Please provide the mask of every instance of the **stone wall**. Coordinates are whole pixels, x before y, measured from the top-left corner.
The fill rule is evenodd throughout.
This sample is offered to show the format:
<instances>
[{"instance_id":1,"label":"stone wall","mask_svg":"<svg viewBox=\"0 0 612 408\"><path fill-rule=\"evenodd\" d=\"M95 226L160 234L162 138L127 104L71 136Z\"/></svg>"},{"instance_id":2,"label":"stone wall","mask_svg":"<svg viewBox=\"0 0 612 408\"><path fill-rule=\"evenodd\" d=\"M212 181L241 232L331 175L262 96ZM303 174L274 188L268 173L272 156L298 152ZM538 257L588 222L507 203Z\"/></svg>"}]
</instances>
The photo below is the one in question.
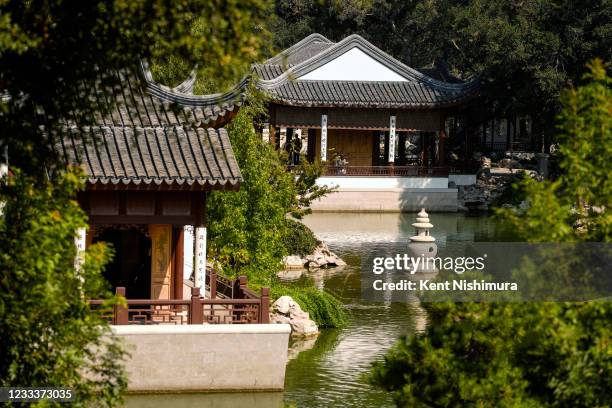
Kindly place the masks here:
<instances>
[{"instance_id":1,"label":"stone wall","mask_svg":"<svg viewBox=\"0 0 612 408\"><path fill-rule=\"evenodd\" d=\"M285 366L287 361L288 341L291 329L288 324L249 324L245 325L192 325L172 326L168 325L148 326L113 326L113 332L124 340L131 355L126 364L126 369L128 376L128 391L149 393L158 392L201 391L243 391L250 390L263 391L282 390L284 386Z\"/></svg>"},{"instance_id":2,"label":"stone wall","mask_svg":"<svg viewBox=\"0 0 612 408\"><path fill-rule=\"evenodd\" d=\"M345 188L314 201L311 206L313 211L345 212L413 212L425 208L432 212L456 212L458 203L458 190L454 188L425 188L405 189L401 188L371 189Z\"/></svg>"}]
</instances>

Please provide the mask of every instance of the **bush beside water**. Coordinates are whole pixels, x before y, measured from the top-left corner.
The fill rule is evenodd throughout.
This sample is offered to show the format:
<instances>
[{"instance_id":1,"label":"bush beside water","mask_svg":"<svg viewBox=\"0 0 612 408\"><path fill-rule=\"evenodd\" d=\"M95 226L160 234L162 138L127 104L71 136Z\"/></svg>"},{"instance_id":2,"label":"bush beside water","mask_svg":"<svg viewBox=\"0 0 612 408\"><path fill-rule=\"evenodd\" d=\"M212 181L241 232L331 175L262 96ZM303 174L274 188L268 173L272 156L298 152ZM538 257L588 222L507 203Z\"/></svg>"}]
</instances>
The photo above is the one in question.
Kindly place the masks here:
<instances>
[{"instance_id":1,"label":"bush beside water","mask_svg":"<svg viewBox=\"0 0 612 408\"><path fill-rule=\"evenodd\" d=\"M286 295L292 297L300 306L305 311L309 313L311 319L316 323L319 328L338 328L346 325L346 313L340 300L332 294L324 290L320 290L313 286L290 286L282 284L277 284L272 289L272 294L275 299L281 296Z\"/></svg>"},{"instance_id":2,"label":"bush beside water","mask_svg":"<svg viewBox=\"0 0 612 408\"><path fill-rule=\"evenodd\" d=\"M284 241L287 252L290 255L294 255L305 256L311 254L320 243L320 241L316 238L311 230L307 226L300 222L293 219L286 219L284 235Z\"/></svg>"},{"instance_id":3,"label":"bush beside water","mask_svg":"<svg viewBox=\"0 0 612 408\"><path fill-rule=\"evenodd\" d=\"M280 284L273 288L273 296L276 298L285 295L291 296L300 306L305 311L309 313L311 319L316 323L319 328L335 328L344 326L346 323L346 314L343 308L341 301L332 294L328 292L320 290L313 286L292 286ZM284 243L288 254L293 255L305 256L311 254L321 242L316 238L314 234L307 226L300 222L293 219L286 218Z\"/></svg>"}]
</instances>

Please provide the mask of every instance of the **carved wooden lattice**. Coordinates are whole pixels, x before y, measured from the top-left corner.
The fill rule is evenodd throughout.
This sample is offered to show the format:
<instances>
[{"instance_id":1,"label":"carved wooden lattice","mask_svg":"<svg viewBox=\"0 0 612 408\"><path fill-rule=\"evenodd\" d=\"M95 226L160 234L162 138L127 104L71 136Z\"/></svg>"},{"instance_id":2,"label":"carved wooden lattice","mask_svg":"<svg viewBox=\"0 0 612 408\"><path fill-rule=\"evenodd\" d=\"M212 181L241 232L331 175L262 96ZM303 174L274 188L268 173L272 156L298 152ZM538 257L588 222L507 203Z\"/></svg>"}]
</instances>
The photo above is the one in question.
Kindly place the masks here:
<instances>
[{"instance_id":1,"label":"carved wooden lattice","mask_svg":"<svg viewBox=\"0 0 612 408\"><path fill-rule=\"evenodd\" d=\"M128 304L128 324L139 324L144 325L161 324L180 325L189 323L189 305L134 305Z\"/></svg>"},{"instance_id":2,"label":"carved wooden lattice","mask_svg":"<svg viewBox=\"0 0 612 408\"><path fill-rule=\"evenodd\" d=\"M260 309L259 304L252 304L203 304L203 317L204 323L217 324L236 324L259 323Z\"/></svg>"}]
</instances>

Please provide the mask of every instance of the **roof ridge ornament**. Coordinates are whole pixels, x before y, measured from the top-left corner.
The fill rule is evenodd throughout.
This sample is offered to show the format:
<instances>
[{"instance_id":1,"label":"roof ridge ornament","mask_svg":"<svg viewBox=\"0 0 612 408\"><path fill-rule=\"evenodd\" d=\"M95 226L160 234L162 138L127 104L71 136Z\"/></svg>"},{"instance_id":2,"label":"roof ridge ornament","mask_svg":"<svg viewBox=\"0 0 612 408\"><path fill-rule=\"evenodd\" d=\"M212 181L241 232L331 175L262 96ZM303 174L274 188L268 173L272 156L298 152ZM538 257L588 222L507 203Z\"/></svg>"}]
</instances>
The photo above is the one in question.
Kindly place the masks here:
<instances>
[{"instance_id":1,"label":"roof ridge ornament","mask_svg":"<svg viewBox=\"0 0 612 408\"><path fill-rule=\"evenodd\" d=\"M322 35L318 33L312 33L298 42L287 48L282 51L281 52L265 61L264 60L264 64L284 65L282 61L286 61L288 57L309 45L316 42L322 42L326 43L333 44L333 42Z\"/></svg>"},{"instance_id":2,"label":"roof ridge ornament","mask_svg":"<svg viewBox=\"0 0 612 408\"><path fill-rule=\"evenodd\" d=\"M227 92L203 95L196 95L187 93L182 89L173 88L157 83L154 79L148 61L140 59L140 72L145 82L145 87L147 92L159 98L163 101L168 103L191 107L209 107L225 103L230 104L241 105L246 98L246 89L251 80L251 75L246 76L236 85Z\"/></svg>"}]
</instances>

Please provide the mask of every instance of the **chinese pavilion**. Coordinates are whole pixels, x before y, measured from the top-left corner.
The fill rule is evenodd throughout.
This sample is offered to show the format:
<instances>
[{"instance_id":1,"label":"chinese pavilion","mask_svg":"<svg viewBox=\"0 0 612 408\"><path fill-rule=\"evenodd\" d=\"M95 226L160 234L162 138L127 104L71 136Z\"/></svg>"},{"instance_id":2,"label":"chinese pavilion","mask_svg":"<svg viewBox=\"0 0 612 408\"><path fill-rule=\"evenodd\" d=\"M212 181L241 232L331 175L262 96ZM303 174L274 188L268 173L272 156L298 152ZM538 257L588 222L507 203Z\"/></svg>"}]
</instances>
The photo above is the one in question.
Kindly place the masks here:
<instances>
[{"instance_id":1,"label":"chinese pavilion","mask_svg":"<svg viewBox=\"0 0 612 408\"><path fill-rule=\"evenodd\" d=\"M396 60L358 35L352 35L335 44L319 34L313 34L255 68L260 78L258 85L270 98L271 127L275 129L272 139L278 144L282 140L290 140L283 129L295 134L296 130L305 131L307 158L333 162L333 154L343 154L351 167L420 165L425 168L445 163L444 142L448 136L445 127L445 121L474 96L478 88L476 81L462 82L451 76L447 82L435 79ZM439 146L434 152L434 144Z\"/></svg>"},{"instance_id":2,"label":"chinese pavilion","mask_svg":"<svg viewBox=\"0 0 612 408\"><path fill-rule=\"evenodd\" d=\"M106 269L106 277L114 287L124 287L127 299L183 299L183 281L193 273L196 287L204 288L206 255L206 233L204 212L207 192L214 190L238 189L242 179L227 133L222 127L236 114L244 99L244 82L225 94L205 95L192 95L194 76L172 90L155 82L147 65L142 62L137 73L118 72L120 86L113 88L111 110L103 114L97 112L83 124L73 120L67 120L64 127L51 132L56 150L69 162L82 166L87 176L86 190L77 198L89 217L90 227L80 232L77 244L82 249L92 242L103 241L112 243L116 255Z\"/></svg>"},{"instance_id":3,"label":"chinese pavilion","mask_svg":"<svg viewBox=\"0 0 612 408\"><path fill-rule=\"evenodd\" d=\"M459 172L462 162L450 153L459 150L460 156L465 157L469 154L466 134L457 132L458 126L463 126L461 112L478 93L478 80L462 81L445 72L439 79L407 66L384 52L358 35L351 35L336 44L319 34L313 34L261 64L253 66L258 78L258 86L269 98L270 124L263 129L263 138L290 153L290 164L298 164L300 160L321 161L327 164L326 176L319 181L340 186L339 191L356 188L373 189L404 187L448 189L448 174ZM423 202L413 208L402 207L407 210L418 209ZM423 178L407 182L404 178Z\"/></svg>"}]
</instances>

